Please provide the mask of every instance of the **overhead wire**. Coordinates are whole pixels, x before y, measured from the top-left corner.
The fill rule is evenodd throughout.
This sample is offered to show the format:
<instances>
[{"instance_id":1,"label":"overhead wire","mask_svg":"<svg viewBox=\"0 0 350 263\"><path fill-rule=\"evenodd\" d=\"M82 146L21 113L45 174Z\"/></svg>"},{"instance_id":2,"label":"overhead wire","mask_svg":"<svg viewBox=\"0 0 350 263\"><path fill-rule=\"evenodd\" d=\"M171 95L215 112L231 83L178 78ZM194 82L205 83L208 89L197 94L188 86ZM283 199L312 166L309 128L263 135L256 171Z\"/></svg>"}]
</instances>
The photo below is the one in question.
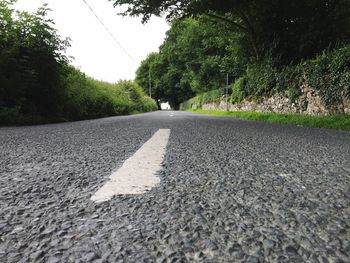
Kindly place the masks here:
<instances>
[{"instance_id":1,"label":"overhead wire","mask_svg":"<svg viewBox=\"0 0 350 263\"><path fill-rule=\"evenodd\" d=\"M86 1L87 0L82 0L85 4L90 10L96 18L104 28L109 35L111 36L114 41L123 52L134 62L136 62L135 60L123 46L109 29L99 17L95 11L93 9Z\"/></svg>"}]
</instances>

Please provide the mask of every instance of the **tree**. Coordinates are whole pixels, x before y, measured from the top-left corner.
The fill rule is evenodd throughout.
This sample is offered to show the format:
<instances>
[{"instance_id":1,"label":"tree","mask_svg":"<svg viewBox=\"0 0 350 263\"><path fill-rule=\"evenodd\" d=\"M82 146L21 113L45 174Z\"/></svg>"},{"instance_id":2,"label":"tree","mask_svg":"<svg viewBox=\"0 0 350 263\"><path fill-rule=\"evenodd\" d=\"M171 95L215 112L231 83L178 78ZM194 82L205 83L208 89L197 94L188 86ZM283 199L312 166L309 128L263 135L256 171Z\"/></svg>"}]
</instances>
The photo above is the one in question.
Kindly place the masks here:
<instances>
[{"instance_id":1,"label":"tree","mask_svg":"<svg viewBox=\"0 0 350 263\"><path fill-rule=\"evenodd\" d=\"M28 114L49 115L59 112L60 106L64 96L61 81L63 70L62 66L69 61L63 53L69 44L68 40L61 40L57 32L52 26L52 21L47 19L46 15L49 9L45 6L41 8L34 14L30 14L26 12L15 12L11 7L15 1L0 1L0 85L1 89L0 106L8 108L18 107L22 113Z\"/></svg>"},{"instance_id":2,"label":"tree","mask_svg":"<svg viewBox=\"0 0 350 263\"><path fill-rule=\"evenodd\" d=\"M262 59L267 55L272 55L281 64L285 64L305 58L312 57L325 49L334 47L340 43L349 43L350 27L350 1L346 0L231 0L190 0L186 1L174 0L113 0L115 6L127 6L126 10L122 15L143 16L143 22L147 22L152 15L160 16L165 15L168 20L192 16L205 15L213 19L221 21L235 31L243 34L242 43L249 47L246 51L246 56L251 56L257 60Z\"/></svg>"},{"instance_id":3,"label":"tree","mask_svg":"<svg viewBox=\"0 0 350 263\"><path fill-rule=\"evenodd\" d=\"M186 100L195 94L223 87L226 83L226 73L233 77L238 77L242 75L246 66L247 61L242 60L242 56L239 55L240 51L240 47L235 43L240 39L240 35L222 26L218 27L218 22L214 21L210 21L205 17L198 17L197 19L189 18L173 20L171 28L166 34L166 38L158 53L152 53L141 64L136 75L136 80L143 88L147 93L149 86L149 76L151 75L152 83L153 97L162 102L169 101L173 108L177 108L182 101Z\"/></svg>"},{"instance_id":4,"label":"tree","mask_svg":"<svg viewBox=\"0 0 350 263\"><path fill-rule=\"evenodd\" d=\"M147 93L149 86L149 76L151 76L152 86L152 97L156 100L158 108L160 109L160 102L168 102L173 109L179 109L180 103L189 98L194 94L191 89L188 82L183 81L183 67L168 60L168 53L164 53L162 49L160 53L153 53L148 56L147 59L142 62L136 73L136 81Z\"/></svg>"},{"instance_id":5,"label":"tree","mask_svg":"<svg viewBox=\"0 0 350 263\"><path fill-rule=\"evenodd\" d=\"M152 53L143 61L142 61L140 66L137 70L136 75L136 82L142 87L146 94L149 94L149 86L151 80L152 90L152 98L156 101L159 111L161 108L161 102L165 102L167 101L164 95L164 88L160 84L160 80L162 72L162 67L159 53Z\"/></svg>"}]
</instances>

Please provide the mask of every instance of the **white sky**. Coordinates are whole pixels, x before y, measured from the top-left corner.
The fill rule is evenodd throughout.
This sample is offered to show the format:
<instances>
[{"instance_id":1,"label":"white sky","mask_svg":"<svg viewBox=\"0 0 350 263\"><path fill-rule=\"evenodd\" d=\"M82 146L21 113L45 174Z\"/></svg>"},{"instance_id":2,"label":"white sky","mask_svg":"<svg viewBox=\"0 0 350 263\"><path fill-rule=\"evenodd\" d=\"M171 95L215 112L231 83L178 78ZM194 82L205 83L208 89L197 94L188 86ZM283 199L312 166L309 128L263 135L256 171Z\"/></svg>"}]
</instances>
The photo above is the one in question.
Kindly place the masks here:
<instances>
[{"instance_id":1,"label":"white sky","mask_svg":"<svg viewBox=\"0 0 350 263\"><path fill-rule=\"evenodd\" d=\"M145 25L141 24L141 18L120 17L116 14L122 10L118 8L113 8L113 3L107 0L85 0L94 10L100 18L135 61L132 61L114 41L94 16L82 0L19 0L15 6L16 9L28 11L35 11L46 2L52 10L49 15L55 22L55 27L59 32L62 37L70 37L72 46L68 49L67 54L74 57L72 64L80 69L88 75L97 79L111 82L115 82L121 79L134 79L136 69L149 53L156 51L163 41L165 34L169 27L164 18L153 18Z\"/></svg>"}]
</instances>

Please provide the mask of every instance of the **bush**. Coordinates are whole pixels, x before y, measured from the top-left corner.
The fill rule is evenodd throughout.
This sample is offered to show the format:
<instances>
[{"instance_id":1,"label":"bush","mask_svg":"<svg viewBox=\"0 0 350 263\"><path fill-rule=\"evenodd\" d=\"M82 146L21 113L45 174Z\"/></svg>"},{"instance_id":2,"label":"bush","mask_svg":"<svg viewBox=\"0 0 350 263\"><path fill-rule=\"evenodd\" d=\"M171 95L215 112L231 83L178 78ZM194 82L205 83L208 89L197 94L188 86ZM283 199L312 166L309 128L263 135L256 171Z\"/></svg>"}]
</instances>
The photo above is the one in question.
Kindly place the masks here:
<instances>
[{"instance_id":1,"label":"bush","mask_svg":"<svg viewBox=\"0 0 350 263\"><path fill-rule=\"evenodd\" d=\"M238 103L242 101L246 96L245 85L246 85L246 81L244 77L242 77L238 79L234 82L233 89L231 97L231 103Z\"/></svg>"},{"instance_id":2,"label":"bush","mask_svg":"<svg viewBox=\"0 0 350 263\"><path fill-rule=\"evenodd\" d=\"M195 106L197 108L201 107L201 103L199 99L199 96L197 96L195 97L190 99L180 104L180 110L186 110L191 109Z\"/></svg>"},{"instance_id":3,"label":"bush","mask_svg":"<svg viewBox=\"0 0 350 263\"><path fill-rule=\"evenodd\" d=\"M215 90L209 91L204 93L200 95L201 99L201 104L211 103L213 102L217 102L221 99L223 94L223 90L221 89L217 89Z\"/></svg>"},{"instance_id":4,"label":"bush","mask_svg":"<svg viewBox=\"0 0 350 263\"><path fill-rule=\"evenodd\" d=\"M42 7L35 14L30 14L23 12L15 12L11 7L14 1L0 1L0 90L1 94L0 99L0 107L7 108L18 108L21 114L32 115L52 116L61 111L61 104L63 100L61 77L63 64L67 63L68 59L63 53L66 48L69 44L68 41L61 39L57 32L52 26L52 22L45 17L48 10L46 6Z\"/></svg>"},{"instance_id":5,"label":"bush","mask_svg":"<svg viewBox=\"0 0 350 263\"><path fill-rule=\"evenodd\" d=\"M286 94L290 99L293 102L297 100L301 94L301 90L300 88L303 82L303 73L302 66L299 64L294 66L294 65L287 66L281 69L278 74L276 80L276 86L275 91L278 92L285 92Z\"/></svg>"},{"instance_id":6,"label":"bush","mask_svg":"<svg viewBox=\"0 0 350 263\"><path fill-rule=\"evenodd\" d=\"M231 99L233 103L238 102L245 96L252 96L256 98L260 98L264 96L270 96L277 92L284 92L294 102L301 94L301 85L306 84L318 91L325 104L329 106L340 104L343 97L350 98L350 45L341 48L331 51L325 52L314 59L308 60L295 65L292 64L279 69L273 66L270 59L248 66L247 70L244 76L245 81L243 86L239 83L235 83L234 87L234 91Z\"/></svg>"},{"instance_id":7,"label":"bush","mask_svg":"<svg viewBox=\"0 0 350 263\"><path fill-rule=\"evenodd\" d=\"M69 66L66 70L66 77L65 81L66 95L67 99L63 105L64 109L65 115L69 120L75 120L108 116L134 113L135 112L144 112L156 110L156 105L155 101L145 95L144 91L135 83L131 81L121 81L115 84L111 84L106 82L95 80L86 76L79 71Z\"/></svg>"},{"instance_id":8,"label":"bush","mask_svg":"<svg viewBox=\"0 0 350 263\"><path fill-rule=\"evenodd\" d=\"M341 103L343 98L345 97L350 99L350 44L341 48L326 52L318 56L314 59L308 60L295 65L291 64L280 69L274 67L271 59L266 59L258 63L249 65L244 75L237 79L233 86L233 91L231 97L231 103L238 103L248 96L259 99L265 96L270 96L277 92L285 93L293 102L301 96L301 85L306 84L318 91L322 99L327 106L333 106ZM220 89L198 95L198 96L183 103L183 108L188 109L192 107L191 105L195 104L199 107L203 104L209 102L215 102L221 99Z\"/></svg>"},{"instance_id":9,"label":"bush","mask_svg":"<svg viewBox=\"0 0 350 263\"><path fill-rule=\"evenodd\" d=\"M310 86L319 91L324 102L329 106L339 104L344 96L350 98L349 94L350 78L350 45L330 52L326 52L316 58L316 59L305 62L304 65L305 80Z\"/></svg>"},{"instance_id":10,"label":"bush","mask_svg":"<svg viewBox=\"0 0 350 263\"><path fill-rule=\"evenodd\" d=\"M61 111L51 115L44 115L29 113L22 113L20 106L10 107L0 107L0 124L33 124L62 121L79 120L126 114L138 112L145 112L152 111L157 109L156 104L154 100L146 96L142 89L138 85L131 81L123 81L113 84L95 80L86 76L78 70L70 66L66 66L64 76L62 80L62 92L65 99L61 102Z\"/></svg>"},{"instance_id":11,"label":"bush","mask_svg":"<svg viewBox=\"0 0 350 263\"><path fill-rule=\"evenodd\" d=\"M180 105L180 110L183 110L190 109L195 105L196 107L200 107L204 104L211 103L219 102L222 99L223 91L222 89L218 89L210 91L201 94L191 99L184 102Z\"/></svg>"},{"instance_id":12,"label":"bush","mask_svg":"<svg viewBox=\"0 0 350 263\"><path fill-rule=\"evenodd\" d=\"M275 89L277 81L277 77L278 73L277 69L273 67L272 63L268 59L261 62L258 62L254 64L249 65L245 75L246 83L245 88L246 86L247 95L254 95L257 97L267 96L273 93L274 88Z\"/></svg>"}]
</instances>

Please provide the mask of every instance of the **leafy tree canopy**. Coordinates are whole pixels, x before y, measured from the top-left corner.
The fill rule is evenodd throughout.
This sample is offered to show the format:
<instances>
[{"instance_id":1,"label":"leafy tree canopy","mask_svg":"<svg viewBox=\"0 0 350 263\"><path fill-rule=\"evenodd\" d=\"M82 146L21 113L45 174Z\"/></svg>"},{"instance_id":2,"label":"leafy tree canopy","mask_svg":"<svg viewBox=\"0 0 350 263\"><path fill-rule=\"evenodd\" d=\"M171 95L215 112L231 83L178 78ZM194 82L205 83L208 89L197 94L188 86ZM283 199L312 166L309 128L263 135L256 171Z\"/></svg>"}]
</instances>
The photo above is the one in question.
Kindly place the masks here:
<instances>
[{"instance_id":1,"label":"leafy tree canopy","mask_svg":"<svg viewBox=\"0 0 350 263\"><path fill-rule=\"evenodd\" d=\"M113 0L115 6L127 6L123 15L136 16L143 16L143 22L147 22L152 15L160 16L165 15L169 20L191 16L196 16L204 14L212 19L220 20L233 30L243 33L246 44L250 47L249 53L257 59L264 57L268 53L279 58L279 62L283 64L314 56L324 49L333 47L340 43L350 42L350 1L346 0L227 0L189 0L185 1L173 0Z\"/></svg>"},{"instance_id":2,"label":"leafy tree canopy","mask_svg":"<svg viewBox=\"0 0 350 263\"><path fill-rule=\"evenodd\" d=\"M189 18L173 21L171 29L166 34L166 38L158 53L152 53L141 64L136 74L136 81L148 92L150 76L152 81L152 91L153 97L160 101L168 101L173 108L177 108L182 101L188 99L196 92L204 92L218 87L224 85L226 73L229 72L231 76L235 75L240 76L244 67L244 62L238 54L241 52L239 46L235 44L235 41L240 38L240 35L227 29L228 28L218 26L217 22L209 21L200 17L197 19Z\"/></svg>"}]
</instances>

